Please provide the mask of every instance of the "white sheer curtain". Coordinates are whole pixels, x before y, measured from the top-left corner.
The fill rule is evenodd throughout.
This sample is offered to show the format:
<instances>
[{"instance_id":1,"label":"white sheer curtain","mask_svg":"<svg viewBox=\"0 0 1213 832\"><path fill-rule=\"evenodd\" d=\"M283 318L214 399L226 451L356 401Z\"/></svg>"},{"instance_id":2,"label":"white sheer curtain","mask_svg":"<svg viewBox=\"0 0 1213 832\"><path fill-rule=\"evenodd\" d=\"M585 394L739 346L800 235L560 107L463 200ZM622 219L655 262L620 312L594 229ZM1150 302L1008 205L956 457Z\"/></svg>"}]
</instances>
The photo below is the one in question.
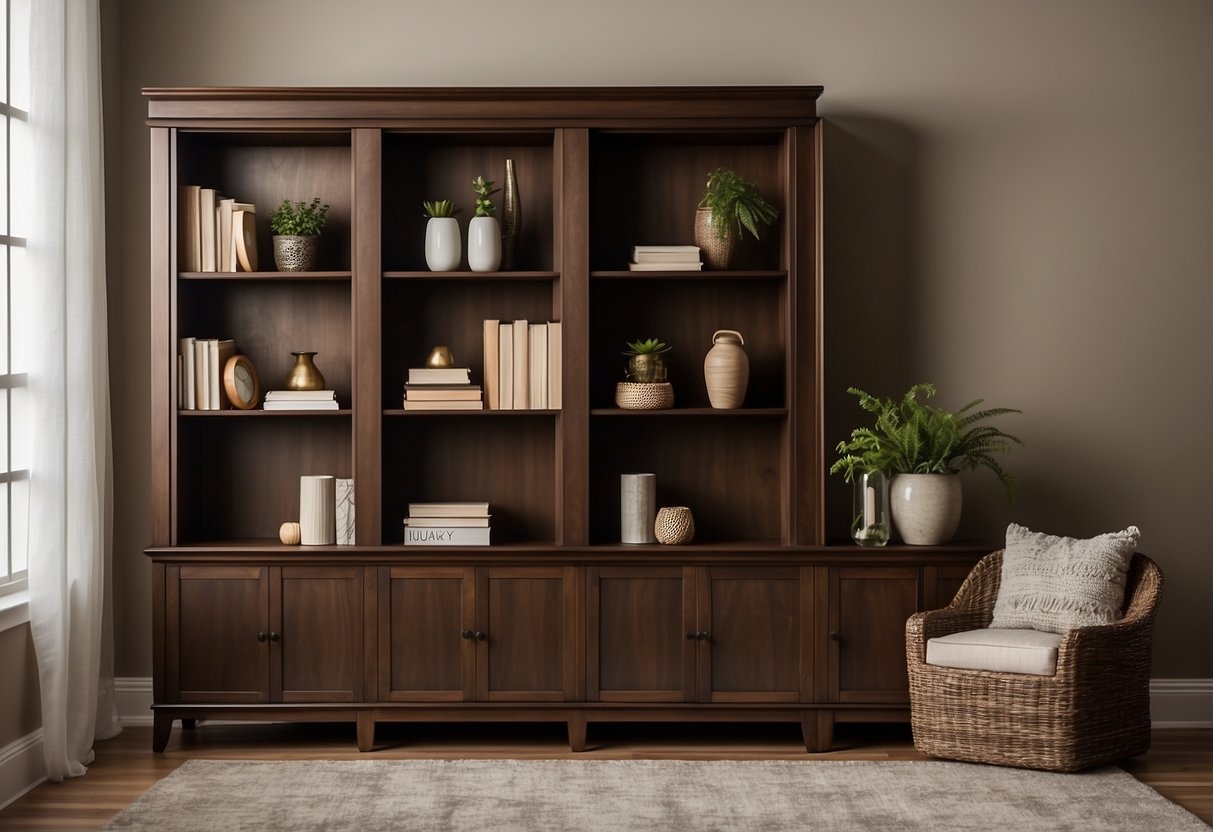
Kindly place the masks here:
<instances>
[{"instance_id":1,"label":"white sheer curtain","mask_svg":"<svg viewBox=\"0 0 1213 832\"><path fill-rule=\"evenodd\" d=\"M93 757L93 741L119 731L113 698L112 639L106 601L111 542L111 479L103 203L99 0L33 0L29 3L31 175L27 248L31 308L27 326L32 433L30 476L29 558L30 616L40 679L44 746L49 779L81 776Z\"/></svg>"}]
</instances>

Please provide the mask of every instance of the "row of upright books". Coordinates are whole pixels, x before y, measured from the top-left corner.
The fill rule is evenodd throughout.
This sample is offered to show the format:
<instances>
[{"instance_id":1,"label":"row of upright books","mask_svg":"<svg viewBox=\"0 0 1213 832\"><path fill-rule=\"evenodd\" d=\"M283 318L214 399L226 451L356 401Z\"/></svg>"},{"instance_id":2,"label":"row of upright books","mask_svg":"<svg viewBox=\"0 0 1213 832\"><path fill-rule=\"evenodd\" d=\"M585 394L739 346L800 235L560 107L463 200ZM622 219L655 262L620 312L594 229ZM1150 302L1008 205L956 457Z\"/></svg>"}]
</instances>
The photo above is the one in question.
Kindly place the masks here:
<instances>
[{"instance_id":1,"label":"row of upright books","mask_svg":"<svg viewBox=\"0 0 1213 832\"><path fill-rule=\"evenodd\" d=\"M224 368L228 359L237 354L235 341L230 339L214 339L190 337L179 338L178 373L178 401L180 410L222 410L230 406L223 381Z\"/></svg>"},{"instance_id":2,"label":"row of upright books","mask_svg":"<svg viewBox=\"0 0 1213 832\"><path fill-rule=\"evenodd\" d=\"M258 265L255 225L256 209L255 204L240 202L224 196L215 189L194 185L182 185L179 190L179 208L178 215L181 270L187 272L218 272L257 271Z\"/></svg>"},{"instance_id":3,"label":"row of upright books","mask_svg":"<svg viewBox=\"0 0 1213 832\"><path fill-rule=\"evenodd\" d=\"M526 320L503 322L497 319L483 320L484 396L489 410L561 409L563 360L562 327L560 322L531 323Z\"/></svg>"},{"instance_id":4,"label":"row of upright books","mask_svg":"<svg viewBox=\"0 0 1213 832\"><path fill-rule=\"evenodd\" d=\"M698 271L703 269L700 259L700 247L692 245L637 245L633 247L629 271Z\"/></svg>"},{"instance_id":5,"label":"row of upright books","mask_svg":"<svg viewBox=\"0 0 1213 832\"><path fill-rule=\"evenodd\" d=\"M407 516L404 521L404 545L445 546L464 546L489 545L491 532L488 502L431 502L427 503L409 503Z\"/></svg>"}]
</instances>

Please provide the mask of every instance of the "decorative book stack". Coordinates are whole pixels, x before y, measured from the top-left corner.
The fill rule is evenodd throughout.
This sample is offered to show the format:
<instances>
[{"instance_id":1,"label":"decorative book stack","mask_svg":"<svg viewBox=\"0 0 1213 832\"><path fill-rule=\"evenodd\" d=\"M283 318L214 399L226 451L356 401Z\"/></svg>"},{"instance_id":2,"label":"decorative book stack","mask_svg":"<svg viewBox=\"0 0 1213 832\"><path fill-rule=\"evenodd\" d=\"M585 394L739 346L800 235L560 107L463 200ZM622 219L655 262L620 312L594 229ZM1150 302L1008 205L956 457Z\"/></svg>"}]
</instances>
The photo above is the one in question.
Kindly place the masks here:
<instances>
[{"instance_id":1,"label":"decorative book stack","mask_svg":"<svg viewBox=\"0 0 1213 832\"><path fill-rule=\"evenodd\" d=\"M271 390L266 393L263 409L268 411L273 410L338 410L339 406L335 398L335 390L312 390L308 391L288 390Z\"/></svg>"},{"instance_id":2,"label":"decorative book stack","mask_svg":"<svg viewBox=\"0 0 1213 832\"><path fill-rule=\"evenodd\" d=\"M409 515L404 521L405 545L488 546L490 541L489 506L488 502L450 502L446 503L409 503Z\"/></svg>"},{"instance_id":3,"label":"decorative book stack","mask_svg":"<svg viewBox=\"0 0 1213 832\"><path fill-rule=\"evenodd\" d=\"M256 271L258 267L255 226L256 210L254 203L244 203L225 197L215 189L194 185L182 185L180 189L179 236L181 272L219 272Z\"/></svg>"},{"instance_id":4,"label":"decorative book stack","mask_svg":"<svg viewBox=\"0 0 1213 832\"><path fill-rule=\"evenodd\" d=\"M488 410L561 410L563 365L562 352L563 333L561 322L532 323L526 320L505 321L490 319L483 321L483 347L485 388Z\"/></svg>"},{"instance_id":5,"label":"decorative book stack","mask_svg":"<svg viewBox=\"0 0 1213 832\"><path fill-rule=\"evenodd\" d=\"M703 269L700 259L700 247L692 245L638 245L633 247L632 260L629 264L629 271L698 271Z\"/></svg>"},{"instance_id":6,"label":"decorative book stack","mask_svg":"<svg viewBox=\"0 0 1213 832\"><path fill-rule=\"evenodd\" d=\"M231 406L223 381L224 368L228 359L237 353L235 341L230 339L214 339L190 337L179 338L178 372L179 388L179 408L183 410L218 410L227 409Z\"/></svg>"},{"instance_id":7,"label":"decorative book stack","mask_svg":"<svg viewBox=\"0 0 1213 832\"><path fill-rule=\"evenodd\" d=\"M411 368L405 388L403 407L406 411L435 410L483 410L482 387L470 383L470 368L448 368Z\"/></svg>"}]
</instances>

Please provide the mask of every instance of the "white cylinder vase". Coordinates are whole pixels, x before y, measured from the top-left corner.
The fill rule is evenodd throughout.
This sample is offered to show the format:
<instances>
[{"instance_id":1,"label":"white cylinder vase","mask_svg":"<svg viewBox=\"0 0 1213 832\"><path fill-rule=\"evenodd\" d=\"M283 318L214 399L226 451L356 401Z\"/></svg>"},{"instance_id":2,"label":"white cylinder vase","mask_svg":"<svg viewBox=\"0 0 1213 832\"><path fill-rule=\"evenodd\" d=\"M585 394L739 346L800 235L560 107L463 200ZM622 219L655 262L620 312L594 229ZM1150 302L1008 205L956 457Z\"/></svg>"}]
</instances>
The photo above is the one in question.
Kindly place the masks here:
<instances>
[{"instance_id":1,"label":"white cylinder vase","mask_svg":"<svg viewBox=\"0 0 1213 832\"><path fill-rule=\"evenodd\" d=\"M425 257L428 268L432 271L453 271L458 269L462 255L462 242L458 221L452 217L433 217L427 222L425 240Z\"/></svg>"},{"instance_id":2,"label":"white cylinder vase","mask_svg":"<svg viewBox=\"0 0 1213 832\"><path fill-rule=\"evenodd\" d=\"M473 272L489 272L498 270L501 262L502 252L500 227L496 218L491 216L475 216L470 220L468 235L468 265Z\"/></svg>"},{"instance_id":3,"label":"white cylinder vase","mask_svg":"<svg viewBox=\"0 0 1213 832\"><path fill-rule=\"evenodd\" d=\"M962 489L958 474L899 474L892 478L890 486L890 510L893 521L903 542L913 545L937 545L950 541L957 530L962 510Z\"/></svg>"},{"instance_id":4,"label":"white cylinder vase","mask_svg":"<svg viewBox=\"0 0 1213 832\"><path fill-rule=\"evenodd\" d=\"M654 522L656 514L656 496L655 473L624 473L620 479L621 515L621 544L644 544L657 542L654 532Z\"/></svg>"},{"instance_id":5,"label":"white cylinder vase","mask_svg":"<svg viewBox=\"0 0 1213 832\"><path fill-rule=\"evenodd\" d=\"M335 477L328 475L305 475L300 477L300 517L299 521L301 545L334 545L336 541L335 520Z\"/></svg>"}]
</instances>

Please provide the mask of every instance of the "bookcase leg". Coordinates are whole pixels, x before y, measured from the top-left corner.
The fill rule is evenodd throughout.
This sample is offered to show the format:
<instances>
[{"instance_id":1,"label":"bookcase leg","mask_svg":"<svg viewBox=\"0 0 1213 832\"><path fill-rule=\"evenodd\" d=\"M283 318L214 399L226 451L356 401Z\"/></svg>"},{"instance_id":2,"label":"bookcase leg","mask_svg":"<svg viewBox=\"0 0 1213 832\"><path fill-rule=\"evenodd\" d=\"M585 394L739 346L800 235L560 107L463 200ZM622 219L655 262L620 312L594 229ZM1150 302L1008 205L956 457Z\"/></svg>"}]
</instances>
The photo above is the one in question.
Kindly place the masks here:
<instances>
[{"instance_id":1,"label":"bookcase leg","mask_svg":"<svg viewBox=\"0 0 1213 832\"><path fill-rule=\"evenodd\" d=\"M808 752L815 753L826 752L831 749L834 723L834 712L830 710L813 710L803 712L801 721L804 743Z\"/></svg>"},{"instance_id":2,"label":"bookcase leg","mask_svg":"<svg viewBox=\"0 0 1213 832\"><path fill-rule=\"evenodd\" d=\"M191 731L195 729L197 725L197 719L191 718L183 718L181 721L182 729L185 731Z\"/></svg>"},{"instance_id":3,"label":"bookcase leg","mask_svg":"<svg viewBox=\"0 0 1213 832\"><path fill-rule=\"evenodd\" d=\"M153 741L152 746L154 752L159 753L164 751L170 737L173 723L173 719L169 716L158 713L154 713L153 720Z\"/></svg>"},{"instance_id":4,"label":"bookcase leg","mask_svg":"<svg viewBox=\"0 0 1213 832\"><path fill-rule=\"evenodd\" d=\"M360 711L357 716L357 745L360 752L370 752L374 747L375 722L373 713L365 711Z\"/></svg>"},{"instance_id":5,"label":"bookcase leg","mask_svg":"<svg viewBox=\"0 0 1213 832\"><path fill-rule=\"evenodd\" d=\"M587 721L584 715L580 713L575 712L569 714L567 721L567 727L569 740L570 750L574 752L583 752L586 748Z\"/></svg>"}]
</instances>

